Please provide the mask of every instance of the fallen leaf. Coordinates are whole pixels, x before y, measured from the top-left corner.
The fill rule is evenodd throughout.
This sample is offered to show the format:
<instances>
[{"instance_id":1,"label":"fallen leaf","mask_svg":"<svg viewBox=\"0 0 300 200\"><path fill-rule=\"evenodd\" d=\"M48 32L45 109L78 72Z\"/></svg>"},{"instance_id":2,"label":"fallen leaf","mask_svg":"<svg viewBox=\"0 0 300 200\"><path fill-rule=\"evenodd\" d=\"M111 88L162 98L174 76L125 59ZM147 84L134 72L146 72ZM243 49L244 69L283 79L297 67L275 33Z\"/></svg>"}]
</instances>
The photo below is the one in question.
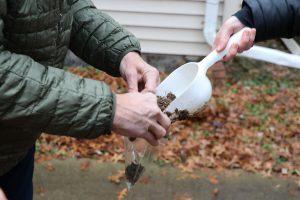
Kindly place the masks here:
<instances>
[{"instance_id":1,"label":"fallen leaf","mask_svg":"<svg viewBox=\"0 0 300 200\"><path fill-rule=\"evenodd\" d=\"M119 184L121 181L125 176L125 170L120 170L116 173L118 174L113 175L108 178L112 183Z\"/></svg>"},{"instance_id":2,"label":"fallen leaf","mask_svg":"<svg viewBox=\"0 0 300 200\"><path fill-rule=\"evenodd\" d=\"M48 163L47 166L47 170L51 172L55 170L55 168L52 163Z\"/></svg>"},{"instance_id":3,"label":"fallen leaf","mask_svg":"<svg viewBox=\"0 0 300 200\"><path fill-rule=\"evenodd\" d=\"M216 197L219 195L220 191L218 188L215 188L213 191L213 196Z\"/></svg>"},{"instance_id":4,"label":"fallen leaf","mask_svg":"<svg viewBox=\"0 0 300 200\"><path fill-rule=\"evenodd\" d=\"M145 177L141 178L139 182L145 185L147 185L152 182L151 177L149 176L143 176Z\"/></svg>"},{"instance_id":5,"label":"fallen leaf","mask_svg":"<svg viewBox=\"0 0 300 200\"><path fill-rule=\"evenodd\" d=\"M165 170L164 170L160 172L160 175L163 176L167 176L168 174L169 173Z\"/></svg>"},{"instance_id":6,"label":"fallen leaf","mask_svg":"<svg viewBox=\"0 0 300 200\"><path fill-rule=\"evenodd\" d=\"M192 199L188 194L184 193L185 194L175 194L173 198L173 200L192 200Z\"/></svg>"},{"instance_id":7,"label":"fallen leaf","mask_svg":"<svg viewBox=\"0 0 300 200\"><path fill-rule=\"evenodd\" d=\"M126 188L122 189L122 190L118 192L117 198L118 200L122 200L126 198L128 194L128 190L129 189Z\"/></svg>"},{"instance_id":8,"label":"fallen leaf","mask_svg":"<svg viewBox=\"0 0 300 200\"><path fill-rule=\"evenodd\" d=\"M81 162L80 169L83 171L88 171L90 167L90 163L91 165L90 161L86 161L82 163Z\"/></svg>"},{"instance_id":9,"label":"fallen leaf","mask_svg":"<svg viewBox=\"0 0 300 200\"><path fill-rule=\"evenodd\" d=\"M275 189L279 189L281 186L282 185L278 184L275 186Z\"/></svg>"},{"instance_id":10,"label":"fallen leaf","mask_svg":"<svg viewBox=\"0 0 300 200\"><path fill-rule=\"evenodd\" d=\"M210 183L215 184L215 185L219 183L218 179L214 176L208 176L208 179Z\"/></svg>"},{"instance_id":11,"label":"fallen leaf","mask_svg":"<svg viewBox=\"0 0 300 200\"><path fill-rule=\"evenodd\" d=\"M183 175L182 175L176 178L176 180L188 180L186 179L195 180L199 180L201 177L199 175L193 174L185 174Z\"/></svg>"},{"instance_id":12,"label":"fallen leaf","mask_svg":"<svg viewBox=\"0 0 300 200\"><path fill-rule=\"evenodd\" d=\"M115 154L111 157L111 161L115 163L117 163L124 160L124 158L123 154Z\"/></svg>"},{"instance_id":13,"label":"fallen leaf","mask_svg":"<svg viewBox=\"0 0 300 200\"><path fill-rule=\"evenodd\" d=\"M38 186L37 190L37 194L42 197L45 196L45 188L41 186Z\"/></svg>"}]
</instances>

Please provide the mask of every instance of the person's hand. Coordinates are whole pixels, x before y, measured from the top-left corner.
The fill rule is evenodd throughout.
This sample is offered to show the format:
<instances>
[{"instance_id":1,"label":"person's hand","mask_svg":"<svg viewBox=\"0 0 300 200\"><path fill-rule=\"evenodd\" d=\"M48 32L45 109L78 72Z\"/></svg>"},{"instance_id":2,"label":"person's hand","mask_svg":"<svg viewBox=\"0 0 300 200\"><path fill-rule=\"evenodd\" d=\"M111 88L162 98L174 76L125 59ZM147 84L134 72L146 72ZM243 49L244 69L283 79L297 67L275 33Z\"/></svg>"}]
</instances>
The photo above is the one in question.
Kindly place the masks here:
<instances>
[{"instance_id":1,"label":"person's hand","mask_svg":"<svg viewBox=\"0 0 300 200\"><path fill-rule=\"evenodd\" d=\"M2 189L0 187L0 200L7 200L7 199Z\"/></svg>"},{"instance_id":2,"label":"person's hand","mask_svg":"<svg viewBox=\"0 0 300 200\"><path fill-rule=\"evenodd\" d=\"M163 113L161 111L157 104L157 98L155 94L149 93L128 93L124 94L116 95L116 110L112 130L117 133L124 136L136 138L140 137L146 139L150 144L154 146L158 145L158 140L162 138L166 135L171 123L169 118Z\"/></svg>"},{"instance_id":3,"label":"person's hand","mask_svg":"<svg viewBox=\"0 0 300 200\"><path fill-rule=\"evenodd\" d=\"M218 32L214 42L213 49L216 49L218 53L219 52L223 51L226 47L227 44L229 40L232 35L240 30L245 27L239 20L236 16L232 16L225 22ZM228 53L222 60L227 61L233 58L237 53L241 53L246 50L250 49L254 44L254 42L256 34L256 30L253 28L247 28L243 34L242 38L239 44L235 43L231 46L231 47Z\"/></svg>"},{"instance_id":4,"label":"person's hand","mask_svg":"<svg viewBox=\"0 0 300 200\"><path fill-rule=\"evenodd\" d=\"M124 56L120 64L120 72L122 76L126 81L128 85L128 88L129 92L140 92L138 91L146 92L150 92L155 93L156 89L156 88L160 82L160 79L158 70L150 65L144 61L138 53L134 52L130 52Z\"/></svg>"}]
</instances>

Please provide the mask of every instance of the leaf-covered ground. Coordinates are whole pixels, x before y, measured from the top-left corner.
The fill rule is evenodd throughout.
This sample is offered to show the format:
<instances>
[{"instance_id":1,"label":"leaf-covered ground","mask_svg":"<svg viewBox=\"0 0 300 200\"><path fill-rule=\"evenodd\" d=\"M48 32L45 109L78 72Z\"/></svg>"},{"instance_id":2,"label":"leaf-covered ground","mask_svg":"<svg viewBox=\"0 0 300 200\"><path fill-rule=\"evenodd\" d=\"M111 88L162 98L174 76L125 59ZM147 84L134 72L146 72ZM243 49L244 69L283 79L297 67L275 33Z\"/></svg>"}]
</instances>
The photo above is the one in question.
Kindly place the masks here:
<instances>
[{"instance_id":1,"label":"leaf-covered ground","mask_svg":"<svg viewBox=\"0 0 300 200\"><path fill-rule=\"evenodd\" d=\"M244 59L238 59L233 62L226 64L228 78L223 86L214 86L214 94L209 104L202 114L193 120L175 122L171 128L171 139L155 150L153 161L160 165L171 164L186 172L204 168L223 169L232 169L239 168L248 171L262 173L266 175L282 175L297 178L300 174L300 71ZM124 147L123 138L115 134L92 140L81 140L68 137L61 137L44 134L38 139L36 160L40 162L54 158L79 157L85 157L114 162L124 162ZM120 79L110 77L94 69L73 67L68 70L81 76L104 81L111 85L112 89L117 92L125 92L126 84Z\"/></svg>"}]
</instances>

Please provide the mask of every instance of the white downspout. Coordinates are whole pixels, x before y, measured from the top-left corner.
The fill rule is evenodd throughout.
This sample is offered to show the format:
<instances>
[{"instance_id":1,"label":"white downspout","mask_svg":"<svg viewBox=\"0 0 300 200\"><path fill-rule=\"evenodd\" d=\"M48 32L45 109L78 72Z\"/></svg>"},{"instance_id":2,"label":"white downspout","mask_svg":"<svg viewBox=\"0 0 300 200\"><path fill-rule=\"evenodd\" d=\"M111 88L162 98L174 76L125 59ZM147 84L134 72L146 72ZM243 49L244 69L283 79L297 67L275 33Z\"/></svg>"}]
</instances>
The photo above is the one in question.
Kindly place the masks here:
<instances>
[{"instance_id":1,"label":"white downspout","mask_svg":"<svg viewBox=\"0 0 300 200\"><path fill-rule=\"evenodd\" d=\"M219 0L206 0L205 16L204 23L204 36L206 40L207 43L211 46L212 46L215 38L216 37L217 23L219 8Z\"/></svg>"},{"instance_id":2,"label":"white downspout","mask_svg":"<svg viewBox=\"0 0 300 200\"><path fill-rule=\"evenodd\" d=\"M299 68L300 70L300 56L295 55L287 53L277 50L264 47L257 46L253 46L250 50L246 51L241 54L238 56L242 56L272 63L279 65L287 66L290 67ZM206 7L204 24L204 35L207 42L210 46L212 46L214 39L216 35L217 26L217 22L219 7L219 0L206 0Z\"/></svg>"}]
</instances>

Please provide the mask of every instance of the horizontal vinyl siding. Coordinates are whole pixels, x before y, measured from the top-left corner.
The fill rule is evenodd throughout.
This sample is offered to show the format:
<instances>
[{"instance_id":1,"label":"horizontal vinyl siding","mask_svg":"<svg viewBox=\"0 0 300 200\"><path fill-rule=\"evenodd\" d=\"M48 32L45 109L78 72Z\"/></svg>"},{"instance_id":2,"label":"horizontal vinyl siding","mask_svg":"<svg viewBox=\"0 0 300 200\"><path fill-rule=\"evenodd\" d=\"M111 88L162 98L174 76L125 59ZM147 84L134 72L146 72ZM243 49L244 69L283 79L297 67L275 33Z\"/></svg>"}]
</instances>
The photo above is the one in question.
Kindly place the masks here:
<instances>
[{"instance_id":1,"label":"horizontal vinyl siding","mask_svg":"<svg viewBox=\"0 0 300 200\"><path fill-rule=\"evenodd\" d=\"M139 12L150 13L178 14L191 15L205 15L205 1L191 1L187 0L175 1L168 1L160 0L162 1L146 0L135 0L137 1L131 0L94 0L95 5L102 10L113 11Z\"/></svg>"},{"instance_id":2,"label":"horizontal vinyl siding","mask_svg":"<svg viewBox=\"0 0 300 200\"><path fill-rule=\"evenodd\" d=\"M177 42L171 41L173 42L161 41L157 41L153 40L149 41L145 40L141 40L141 44L144 50L143 52L148 53L166 54L181 55L190 55L197 56L206 55L211 51L211 47L208 46L203 43L195 43Z\"/></svg>"},{"instance_id":3,"label":"horizontal vinyl siding","mask_svg":"<svg viewBox=\"0 0 300 200\"><path fill-rule=\"evenodd\" d=\"M196 29L201 31L203 30L204 22L204 16L202 15L188 15L168 14L164 14L142 13L132 13L120 11L104 11L106 12L112 16L119 22L123 25L128 26L150 27L157 28L157 27L162 28L185 29Z\"/></svg>"},{"instance_id":4,"label":"horizontal vinyl siding","mask_svg":"<svg viewBox=\"0 0 300 200\"><path fill-rule=\"evenodd\" d=\"M203 35L205 4L204 0L193 1L191 0L138 0L93 0L97 7L110 15L140 39L142 47L142 51L146 53L172 54L183 55L206 55L212 49L206 43ZM219 18L218 23L221 24L224 4L222 0L219 7Z\"/></svg>"},{"instance_id":5,"label":"horizontal vinyl siding","mask_svg":"<svg viewBox=\"0 0 300 200\"><path fill-rule=\"evenodd\" d=\"M201 42L205 42L203 34L204 33L195 29L182 29L164 28L148 27L130 26L126 26L127 29L132 31L139 39L144 40L168 41L187 42L197 43Z\"/></svg>"}]
</instances>

